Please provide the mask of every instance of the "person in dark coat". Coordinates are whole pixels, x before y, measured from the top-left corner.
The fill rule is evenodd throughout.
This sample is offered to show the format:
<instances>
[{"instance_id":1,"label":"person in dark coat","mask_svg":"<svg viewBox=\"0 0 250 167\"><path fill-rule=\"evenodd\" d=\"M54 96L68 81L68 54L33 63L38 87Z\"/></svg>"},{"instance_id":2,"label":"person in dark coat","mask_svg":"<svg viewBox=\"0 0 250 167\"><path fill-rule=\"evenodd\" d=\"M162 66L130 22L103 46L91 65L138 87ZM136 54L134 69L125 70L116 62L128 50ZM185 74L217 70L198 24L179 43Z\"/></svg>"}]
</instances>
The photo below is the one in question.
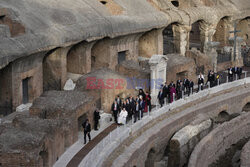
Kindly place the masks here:
<instances>
[{"instance_id":1,"label":"person in dark coat","mask_svg":"<svg viewBox=\"0 0 250 167\"><path fill-rule=\"evenodd\" d=\"M190 79L189 88L188 97L190 94L192 89L192 93L193 95L194 87L194 82L191 80Z\"/></svg>"},{"instance_id":2,"label":"person in dark coat","mask_svg":"<svg viewBox=\"0 0 250 167\"><path fill-rule=\"evenodd\" d=\"M141 95L143 98L144 101L146 96L145 94L142 88L141 90L140 88L138 96L140 97Z\"/></svg>"},{"instance_id":3,"label":"person in dark coat","mask_svg":"<svg viewBox=\"0 0 250 167\"><path fill-rule=\"evenodd\" d=\"M186 77L183 81L183 83L185 94L189 89L188 90L189 87L189 82L190 82Z\"/></svg>"},{"instance_id":4,"label":"person in dark coat","mask_svg":"<svg viewBox=\"0 0 250 167\"><path fill-rule=\"evenodd\" d=\"M145 103L145 107L144 112L148 112L148 108L150 113L151 109L151 96L147 90L146 94ZM165 95L164 93L164 97L165 99Z\"/></svg>"},{"instance_id":5,"label":"person in dark coat","mask_svg":"<svg viewBox=\"0 0 250 167\"><path fill-rule=\"evenodd\" d=\"M119 95L118 95L116 99L117 103L119 106L120 108L122 104L122 101Z\"/></svg>"},{"instance_id":6,"label":"person in dark coat","mask_svg":"<svg viewBox=\"0 0 250 167\"><path fill-rule=\"evenodd\" d=\"M133 111L134 111L133 115L134 113L134 124L137 120L137 119L141 120L140 119L139 113L141 108L140 107L139 101L136 101L134 107Z\"/></svg>"},{"instance_id":7,"label":"person in dark coat","mask_svg":"<svg viewBox=\"0 0 250 167\"><path fill-rule=\"evenodd\" d=\"M164 94L162 89L161 89L158 94L158 99L161 106L162 107L164 103Z\"/></svg>"},{"instance_id":8,"label":"person in dark coat","mask_svg":"<svg viewBox=\"0 0 250 167\"><path fill-rule=\"evenodd\" d=\"M98 130L97 126L98 127L99 120L100 118L100 114L98 110L95 110L94 113L94 130Z\"/></svg>"},{"instance_id":9,"label":"person in dark coat","mask_svg":"<svg viewBox=\"0 0 250 167\"><path fill-rule=\"evenodd\" d=\"M129 98L128 100L127 98L126 103L125 109L128 113L127 121L132 119L132 115L133 115L131 106L132 106L130 103Z\"/></svg>"},{"instance_id":10,"label":"person in dark coat","mask_svg":"<svg viewBox=\"0 0 250 167\"><path fill-rule=\"evenodd\" d=\"M88 119L86 119L86 120L82 125L82 126L84 130L84 144L86 144L86 136L88 136L90 142L91 138L90 134L91 130L91 126Z\"/></svg>"},{"instance_id":11,"label":"person in dark coat","mask_svg":"<svg viewBox=\"0 0 250 167\"><path fill-rule=\"evenodd\" d=\"M242 67L238 67L240 68L237 68L237 74L239 79L241 79L242 71Z\"/></svg>"},{"instance_id":12,"label":"person in dark coat","mask_svg":"<svg viewBox=\"0 0 250 167\"><path fill-rule=\"evenodd\" d=\"M112 105L111 111L113 112L113 116L114 116L115 123L118 123L118 119L117 121L119 110L120 112L120 107L117 102L118 101L114 101L114 103Z\"/></svg>"},{"instance_id":13,"label":"person in dark coat","mask_svg":"<svg viewBox=\"0 0 250 167\"><path fill-rule=\"evenodd\" d=\"M142 96L140 96L139 102L140 108L139 115L141 115L141 118L143 117L144 107L145 109L145 103ZM140 117L139 117L139 118L140 118Z\"/></svg>"},{"instance_id":14,"label":"person in dark coat","mask_svg":"<svg viewBox=\"0 0 250 167\"><path fill-rule=\"evenodd\" d=\"M165 83L162 89L163 89L164 99L166 98L166 103L168 101L169 89L166 81ZM151 97L150 96L150 98L151 98ZM151 110L151 109L150 108L150 110Z\"/></svg>"}]
</instances>

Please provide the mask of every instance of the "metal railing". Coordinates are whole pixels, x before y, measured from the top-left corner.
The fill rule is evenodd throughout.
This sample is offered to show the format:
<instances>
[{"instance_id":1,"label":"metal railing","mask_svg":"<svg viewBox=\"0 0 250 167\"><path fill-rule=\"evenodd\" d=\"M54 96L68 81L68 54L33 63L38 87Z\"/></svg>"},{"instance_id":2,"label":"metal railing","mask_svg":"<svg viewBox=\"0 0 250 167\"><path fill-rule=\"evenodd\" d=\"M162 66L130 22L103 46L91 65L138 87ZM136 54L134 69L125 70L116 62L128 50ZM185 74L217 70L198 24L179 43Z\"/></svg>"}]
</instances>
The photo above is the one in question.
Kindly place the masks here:
<instances>
[{"instance_id":1,"label":"metal railing","mask_svg":"<svg viewBox=\"0 0 250 167\"><path fill-rule=\"evenodd\" d=\"M240 85L236 82L230 82L229 81L227 76L226 83L230 83L228 85L221 83L218 81L216 86L214 88L210 88L209 83L208 86L203 90L201 90L198 86L199 91L198 92L194 91L189 95L191 96L182 96L182 98L173 102L174 103L166 104L162 107L158 104L152 110L152 111L147 114L140 120L133 124L133 120L123 126L119 126L114 130L111 132L102 140L86 155L82 161L79 166L82 167L95 167L102 166L102 164L117 147L119 147L122 142L132 134L134 133L147 124L152 120L157 118L168 111L187 103L194 101L202 97L205 97L211 93L215 93L221 91L225 89L229 89L232 87L238 86ZM244 72L244 78L240 80L240 84L249 83L250 83L250 78L247 78L247 72ZM239 79L235 77L234 81Z\"/></svg>"}]
</instances>

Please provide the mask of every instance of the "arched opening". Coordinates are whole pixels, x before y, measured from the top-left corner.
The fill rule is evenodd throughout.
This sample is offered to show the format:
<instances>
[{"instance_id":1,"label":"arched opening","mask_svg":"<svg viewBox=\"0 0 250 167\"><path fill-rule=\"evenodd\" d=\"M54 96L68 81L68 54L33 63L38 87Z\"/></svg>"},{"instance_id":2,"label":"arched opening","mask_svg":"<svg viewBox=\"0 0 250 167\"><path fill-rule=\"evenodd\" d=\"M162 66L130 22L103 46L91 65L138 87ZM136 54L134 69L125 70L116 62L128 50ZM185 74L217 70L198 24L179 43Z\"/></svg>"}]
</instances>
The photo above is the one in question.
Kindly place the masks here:
<instances>
[{"instance_id":1,"label":"arched opening","mask_svg":"<svg viewBox=\"0 0 250 167\"><path fill-rule=\"evenodd\" d=\"M42 151L38 154L41 156L42 161L42 165L43 167L47 167L48 165L48 152L46 151Z\"/></svg>"},{"instance_id":2,"label":"arched opening","mask_svg":"<svg viewBox=\"0 0 250 167\"><path fill-rule=\"evenodd\" d=\"M178 51L178 44L180 40L180 35L177 31L176 29L177 29L178 24L176 23L172 23L163 30L163 54L165 55L175 53L179 52Z\"/></svg>"},{"instance_id":3,"label":"arched opening","mask_svg":"<svg viewBox=\"0 0 250 167\"><path fill-rule=\"evenodd\" d=\"M111 57L110 49L111 43L109 38L104 38L106 39L103 39L94 44L94 45L91 50L91 71L93 71L102 68L107 68L109 67L109 63L113 61L111 60L110 55Z\"/></svg>"},{"instance_id":4,"label":"arched opening","mask_svg":"<svg viewBox=\"0 0 250 167\"><path fill-rule=\"evenodd\" d=\"M229 114L225 111L221 111L215 119L214 118L214 123L219 124L230 120L231 119Z\"/></svg>"},{"instance_id":5,"label":"arched opening","mask_svg":"<svg viewBox=\"0 0 250 167\"><path fill-rule=\"evenodd\" d=\"M250 37L249 39L250 33L250 16L245 18L240 21L239 22L237 25L237 30L239 30L241 31L237 33L237 36L241 37L243 40L241 48L241 53L243 58L243 62L245 66L250 66Z\"/></svg>"},{"instance_id":6,"label":"arched opening","mask_svg":"<svg viewBox=\"0 0 250 167\"><path fill-rule=\"evenodd\" d=\"M153 30L147 32L142 35L139 39L139 56L142 57L146 58L150 58L153 56L151 55L159 54L163 54L162 52L163 40L162 35L162 31L157 29L153 29ZM162 40L158 40L161 38Z\"/></svg>"},{"instance_id":7,"label":"arched opening","mask_svg":"<svg viewBox=\"0 0 250 167\"><path fill-rule=\"evenodd\" d=\"M104 6L107 2L108 1L100 1Z\"/></svg>"},{"instance_id":8,"label":"arched opening","mask_svg":"<svg viewBox=\"0 0 250 167\"><path fill-rule=\"evenodd\" d=\"M43 63L43 91L54 90L61 90L62 86L62 75L64 74L65 78L66 76L66 59L63 59L62 56L61 48L55 48L50 51L44 56Z\"/></svg>"},{"instance_id":9,"label":"arched opening","mask_svg":"<svg viewBox=\"0 0 250 167\"><path fill-rule=\"evenodd\" d=\"M70 49L67 55L67 73L78 74L85 74L91 69L87 69L87 63L90 63L87 58L88 58L87 51L85 50L89 49L87 47L87 43L83 42L79 43L70 48Z\"/></svg>"},{"instance_id":10,"label":"arched opening","mask_svg":"<svg viewBox=\"0 0 250 167\"><path fill-rule=\"evenodd\" d=\"M242 112L249 112L250 110L250 102L248 103L242 108Z\"/></svg>"},{"instance_id":11,"label":"arched opening","mask_svg":"<svg viewBox=\"0 0 250 167\"><path fill-rule=\"evenodd\" d=\"M150 167L154 166L154 157L156 152L155 151L152 147L148 153L147 158L145 162L145 167Z\"/></svg>"},{"instance_id":12,"label":"arched opening","mask_svg":"<svg viewBox=\"0 0 250 167\"><path fill-rule=\"evenodd\" d=\"M216 31L213 37L213 41L220 42L220 46L222 47L230 45L229 44L229 39L228 41L230 33L228 32L230 31L229 26L229 17L225 16L227 17L224 17L220 20L218 24L217 23Z\"/></svg>"},{"instance_id":13,"label":"arched opening","mask_svg":"<svg viewBox=\"0 0 250 167\"><path fill-rule=\"evenodd\" d=\"M229 34L230 28L230 18L228 17L223 17L219 22L217 25L216 30L216 31L213 37L213 41L218 42L220 42L220 47L217 48L217 54L218 52L217 60L218 65L219 63L230 62L232 57L232 49L229 42L230 32Z\"/></svg>"},{"instance_id":14,"label":"arched opening","mask_svg":"<svg viewBox=\"0 0 250 167\"><path fill-rule=\"evenodd\" d=\"M173 0L171 2L175 7L179 7L179 1Z\"/></svg>"},{"instance_id":15,"label":"arched opening","mask_svg":"<svg viewBox=\"0 0 250 167\"><path fill-rule=\"evenodd\" d=\"M0 118L5 116L11 113L12 113L12 98L13 100L12 93L12 68L10 63L9 65L1 69L0 70Z\"/></svg>"},{"instance_id":16,"label":"arched opening","mask_svg":"<svg viewBox=\"0 0 250 167\"><path fill-rule=\"evenodd\" d=\"M200 27L201 21L198 21L192 24L192 28L190 32L189 39L189 49L196 48L197 50L201 50L201 37L200 32L201 34Z\"/></svg>"}]
</instances>

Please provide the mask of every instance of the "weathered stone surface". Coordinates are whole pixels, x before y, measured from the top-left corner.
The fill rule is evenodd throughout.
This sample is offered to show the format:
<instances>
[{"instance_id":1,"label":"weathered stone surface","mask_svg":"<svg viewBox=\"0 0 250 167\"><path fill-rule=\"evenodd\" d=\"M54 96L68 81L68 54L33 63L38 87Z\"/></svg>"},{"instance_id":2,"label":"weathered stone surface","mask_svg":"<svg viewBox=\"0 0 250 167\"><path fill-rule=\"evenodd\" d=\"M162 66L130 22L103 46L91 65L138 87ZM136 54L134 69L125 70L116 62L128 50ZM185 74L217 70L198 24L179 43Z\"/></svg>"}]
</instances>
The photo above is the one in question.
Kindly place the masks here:
<instances>
[{"instance_id":1,"label":"weathered stone surface","mask_svg":"<svg viewBox=\"0 0 250 167\"><path fill-rule=\"evenodd\" d=\"M5 123L0 125L0 155L1 157L0 162L2 166L10 167L11 166L15 167L20 166L52 166L56 160L64 151L64 135L65 131L61 128L63 124L63 122L59 120L40 119L36 117L32 117L18 114L14 118L12 123ZM41 154L44 153L44 156Z\"/></svg>"},{"instance_id":2,"label":"weathered stone surface","mask_svg":"<svg viewBox=\"0 0 250 167\"><path fill-rule=\"evenodd\" d=\"M247 141L247 145L246 143L242 150L240 158L241 162L241 167L246 167L250 166L250 140L248 143Z\"/></svg>"},{"instance_id":3,"label":"weathered stone surface","mask_svg":"<svg viewBox=\"0 0 250 167\"><path fill-rule=\"evenodd\" d=\"M212 122L211 120L207 120L195 125L189 125L183 128L174 135L170 141L170 151L169 156L168 167L171 167L182 166L188 163L189 156L190 156L194 148L202 138L208 134L212 128Z\"/></svg>"},{"instance_id":4,"label":"weathered stone surface","mask_svg":"<svg viewBox=\"0 0 250 167\"><path fill-rule=\"evenodd\" d=\"M228 122L223 123L221 126L219 126L212 131L207 136L202 139L200 143L196 146L190 158L188 166L193 167L207 166L211 164L216 161L219 157L220 156L224 154L226 149L230 148L230 146L238 142L240 139L245 138L249 138L250 136L250 122L249 124L250 113L246 113Z\"/></svg>"}]
</instances>

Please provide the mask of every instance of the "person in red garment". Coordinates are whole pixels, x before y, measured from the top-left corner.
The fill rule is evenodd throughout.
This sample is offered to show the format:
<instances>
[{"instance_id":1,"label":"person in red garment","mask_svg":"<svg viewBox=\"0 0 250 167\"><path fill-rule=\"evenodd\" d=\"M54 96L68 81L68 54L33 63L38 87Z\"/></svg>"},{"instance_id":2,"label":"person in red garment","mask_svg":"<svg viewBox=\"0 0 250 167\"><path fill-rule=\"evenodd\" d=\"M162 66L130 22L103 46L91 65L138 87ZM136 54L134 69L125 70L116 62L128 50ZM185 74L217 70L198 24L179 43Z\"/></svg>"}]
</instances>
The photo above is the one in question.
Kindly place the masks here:
<instances>
[{"instance_id":1,"label":"person in red garment","mask_svg":"<svg viewBox=\"0 0 250 167\"><path fill-rule=\"evenodd\" d=\"M171 102L170 100L171 104L172 103L174 99L174 98L176 95L176 90L174 86L171 86L170 91ZM175 94L175 95L174 96L174 94Z\"/></svg>"},{"instance_id":2,"label":"person in red garment","mask_svg":"<svg viewBox=\"0 0 250 167\"><path fill-rule=\"evenodd\" d=\"M151 110L151 97L148 91L146 92L145 101L145 107L144 112L148 112L148 108L150 112Z\"/></svg>"}]
</instances>

